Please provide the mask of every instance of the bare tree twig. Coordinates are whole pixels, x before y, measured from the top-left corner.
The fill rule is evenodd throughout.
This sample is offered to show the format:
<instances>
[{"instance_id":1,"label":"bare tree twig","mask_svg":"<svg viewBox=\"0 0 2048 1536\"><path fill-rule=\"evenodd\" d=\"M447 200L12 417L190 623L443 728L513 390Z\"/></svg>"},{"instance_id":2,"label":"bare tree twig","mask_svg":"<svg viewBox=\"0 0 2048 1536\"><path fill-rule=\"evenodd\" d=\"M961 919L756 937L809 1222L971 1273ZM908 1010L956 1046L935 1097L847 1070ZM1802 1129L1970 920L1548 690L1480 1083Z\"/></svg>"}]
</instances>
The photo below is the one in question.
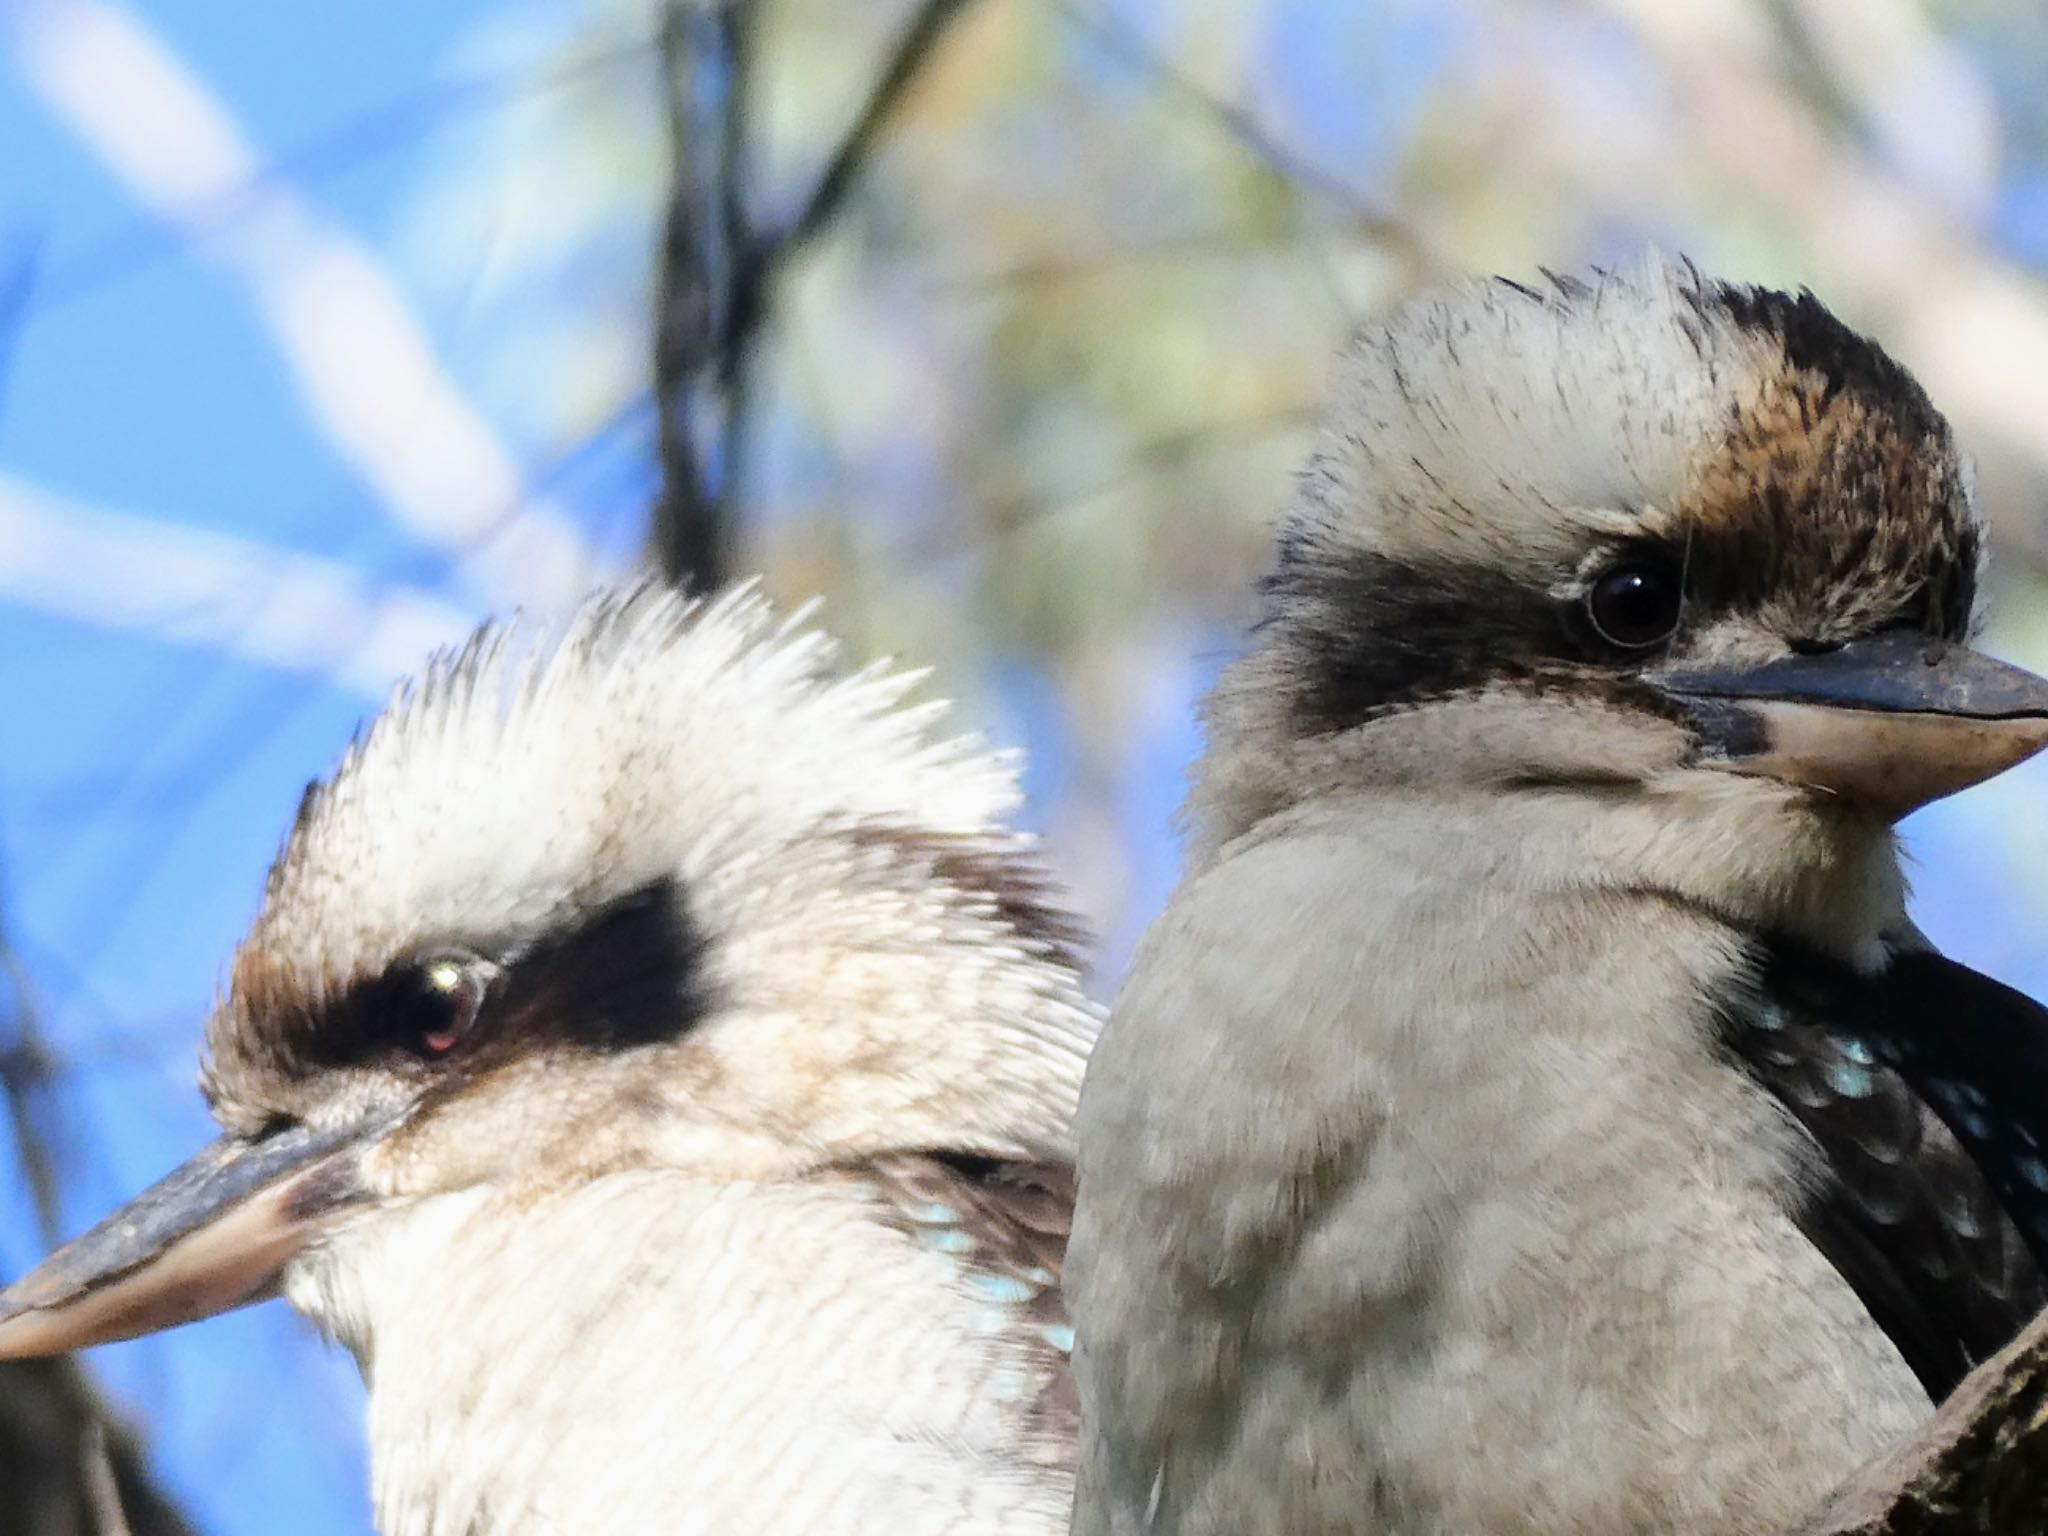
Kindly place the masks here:
<instances>
[{"instance_id":1,"label":"bare tree twig","mask_svg":"<svg viewBox=\"0 0 2048 1536\"><path fill-rule=\"evenodd\" d=\"M4 910L0 910L0 1011L0 1096L5 1098L17 1158L29 1188L40 1235L46 1247L54 1244L58 1236L57 1191L54 1161L33 1123L33 1102L47 1085L50 1068L31 1007L28 978L9 937ZM31 288L32 264L24 255L0 296L0 381L8 377L23 310ZM0 877L5 877L5 860L0 858Z\"/></svg>"},{"instance_id":2,"label":"bare tree twig","mask_svg":"<svg viewBox=\"0 0 2048 1536\"><path fill-rule=\"evenodd\" d=\"M16 1155L24 1174L36 1214L38 1233L47 1248L58 1240L57 1185L54 1159L34 1125L34 1103L48 1087L52 1066L27 998L27 981L15 951L0 928L0 967L10 998L4 1017L5 1033L0 1035L0 1095L5 1097Z\"/></svg>"},{"instance_id":3,"label":"bare tree twig","mask_svg":"<svg viewBox=\"0 0 2048 1536\"><path fill-rule=\"evenodd\" d=\"M662 240L655 323L655 365L662 481L651 543L660 569L681 586L713 587L725 576L751 415L751 358L772 317L777 284L788 263L835 222L896 111L953 22L966 12L973 0L927 0L904 27L870 89L800 208L779 230L756 234L747 211L752 47L755 19L753 0L668 0L660 44L674 162ZM715 111L706 110L705 97L716 91Z\"/></svg>"},{"instance_id":4,"label":"bare tree twig","mask_svg":"<svg viewBox=\"0 0 2048 1536\"><path fill-rule=\"evenodd\" d=\"M1389 210L1378 206L1360 190L1283 142L1247 108L1220 96L1172 60L1160 54L1134 25L1098 0L1059 0L1060 7L1072 20L1132 66L1206 114L1258 164L1279 180L1306 190L1344 210L1351 225L1403 259L1417 275L1433 275L1456 269L1417 226Z\"/></svg>"},{"instance_id":5,"label":"bare tree twig","mask_svg":"<svg viewBox=\"0 0 2048 1536\"><path fill-rule=\"evenodd\" d=\"M837 216L888 123L950 27L966 13L973 0L927 0L901 33L890 57L799 213L781 235L756 255L765 279L829 226Z\"/></svg>"},{"instance_id":6,"label":"bare tree twig","mask_svg":"<svg viewBox=\"0 0 2048 1536\"><path fill-rule=\"evenodd\" d=\"M752 406L752 380L748 360L762 324L761 313L741 314L755 308L748 272L752 235L746 199L752 168L749 129L752 96L755 7L752 0L741 0L721 12L720 48L727 65L722 101L718 179L718 228L726 278L725 306L718 323L715 381L720 417L717 494L721 517L715 531L723 544L730 544L734 510L741 504ZM724 549L710 546L703 553L706 577L724 578L730 561Z\"/></svg>"},{"instance_id":7,"label":"bare tree twig","mask_svg":"<svg viewBox=\"0 0 2048 1536\"><path fill-rule=\"evenodd\" d=\"M702 8L691 0L666 0L658 43L671 156L669 191L660 244L653 324L653 360L661 486L653 517L653 549L658 566L679 586L717 584L722 510L707 477L698 438L696 380L714 345L713 282L706 228L707 194L698 76L709 30Z\"/></svg>"},{"instance_id":8,"label":"bare tree twig","mask_svg":"<svg viewBox=\"0 0 2048 1536\"><path fill-rule=\"evenodd\" d=\"M113 1425L106 1408L71 1361L46 1359L0 1366L0 1529L12 1536L62 1536L90 1529L100 1536L191 1536L190 1528L150 1481L133 1437ZM45 1242L54 1242L57 1227L55 1159L34 1126L33 1103L48 1087L52 1067L35 1024L26 981L13 950L0 927L0 967L10 994L0 1046L0 1092L4 1092L18 1157L28 1179Z\"/></svg>"}]
</instances>

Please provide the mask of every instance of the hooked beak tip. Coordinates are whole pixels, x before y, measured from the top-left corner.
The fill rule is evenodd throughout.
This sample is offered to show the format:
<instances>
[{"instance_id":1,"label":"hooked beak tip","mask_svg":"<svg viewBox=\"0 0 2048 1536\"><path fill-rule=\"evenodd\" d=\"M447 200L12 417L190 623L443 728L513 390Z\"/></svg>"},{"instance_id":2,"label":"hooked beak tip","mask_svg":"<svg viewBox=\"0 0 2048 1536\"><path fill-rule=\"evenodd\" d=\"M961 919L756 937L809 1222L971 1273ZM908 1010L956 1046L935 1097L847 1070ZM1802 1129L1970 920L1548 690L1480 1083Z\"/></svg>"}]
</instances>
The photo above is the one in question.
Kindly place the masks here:
<instances>
[{"instance_id":1,"label":"hooked beak tip","mask_svg":"<svg viewBox=\"0 0 2048 1536\"><path fill-rule=\"evenodd\" d=\"M1747 668L1672 671L1654 681L1689 717L1714 767L1806 786L1893 821L1931 801L1996 776L2048 747L2048 681L1965 647L1918 634L1893 631L1857 639L1833 651L1789 657Z\"/></svg>"}]
</instances>

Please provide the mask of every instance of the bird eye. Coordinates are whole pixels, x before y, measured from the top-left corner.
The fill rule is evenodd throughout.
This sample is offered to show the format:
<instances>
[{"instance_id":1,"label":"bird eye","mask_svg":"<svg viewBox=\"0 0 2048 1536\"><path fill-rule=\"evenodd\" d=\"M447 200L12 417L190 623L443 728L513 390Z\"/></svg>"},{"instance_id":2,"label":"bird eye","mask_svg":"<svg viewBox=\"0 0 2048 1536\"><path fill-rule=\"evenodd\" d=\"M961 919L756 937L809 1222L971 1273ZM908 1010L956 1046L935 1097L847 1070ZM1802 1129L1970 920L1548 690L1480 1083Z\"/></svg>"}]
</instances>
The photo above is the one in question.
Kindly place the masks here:
<instances>
[{"instance_id":1,"label":"bird eye","mask_svg":"<svg viewBox=\"0 0 2048 1536\"><path fill-rule=\"evenodd\" d=\"M1682 595L1678 583L1662 568L1645 564L1625 564L1607 572L1597 580L1585 598L1587 616L1600 638L1621 649L1642 649L1668 640L1676 631L1680 616Z\"/></svg>"},{"instance_id":2,"label":"bird eye","mask_svg":"<svg viewBox=\"0 0 2048 1536\"><path fill-rule=\"evenodd\" d=\"M424 1057L437 1058L449 1054L467 1035L482 1009L495 968L468 954L447 954L430 957L416 966L399 1021L408 1045Z\"/></svg>"}]
</instances>

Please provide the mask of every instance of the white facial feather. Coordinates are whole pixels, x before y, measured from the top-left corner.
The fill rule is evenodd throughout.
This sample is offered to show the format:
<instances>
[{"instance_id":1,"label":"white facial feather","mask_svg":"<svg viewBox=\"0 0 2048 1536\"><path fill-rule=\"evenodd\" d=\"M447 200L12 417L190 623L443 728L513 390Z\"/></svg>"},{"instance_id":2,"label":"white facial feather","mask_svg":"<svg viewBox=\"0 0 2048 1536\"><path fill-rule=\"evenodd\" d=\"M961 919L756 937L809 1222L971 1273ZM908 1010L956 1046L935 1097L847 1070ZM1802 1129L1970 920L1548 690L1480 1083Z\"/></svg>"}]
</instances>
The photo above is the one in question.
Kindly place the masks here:
<instances>
[{"instance_id":1,"label":"white facial feather","mask_svg":"<svg viewBox=\"0 0 2048 1536\"><path fill-rule=\"evenodd\" d=\"M1675 660L1760 661L1886 623L1947 582L1967 611L1982 538L1966 469L1938 415L1902 371L1812 303L1718 284L1657 255L1617 271L1536 290L1494 280L1422 299L1361 336L1341 371L1308 472L1281 522L1264 623L1209 701L1210 746L1189 805L1196 867L1265 818L1305 798L1399 785L1643 787L1625 841L1638 863L1615 874L1807 934L1829 949L1856 954L1871 912L1897 907L1899 884L1886 831L1777 786L1693 766L1693 743L1681 723L1626 691L1628 666ZM1566 634L1589 586L1629 549L1658 547L1684 580L1690 560L1727 588L1751 581L1764 590L1737 603L1700 605L1675 644L1623 663L1575 652ZM1854 921L1840 922L1812 901L1814 866L1864 872ZM1629 851L1588 831L1590 860L1610 864Z\"/></svg>"},{"instance_id":2,"label":"white facial feather","mask_svg":"<svg viewBox=\"0 0 2048 1536\"><path fill-rule=\"evenodd\" d=\"M490 629L396 697L316 797L281 862L258 936L342 973L373 957L449 934L543 930L554 916L673 871L684 875L860 823L884 823L1011 842L1000 820L1018 804L1013 761L970 738L934 739L944 704L899 707L923 674L872 667L848 677L835 676L836 645L798 613L781 621L750 586L700 604L648 585L592 600L549 646L520 626Z\"/></svg>"},{"instance_id":3,"label":"white facial feather","mask_svg":"<svg viewBox=\"0 0 2048 1536\"><path fill-rule=\"evenodd\" d=\"M1017 1337L995 1327L946 1255L909 1243L876 1222L856 1187L843 1181L743 1185L653 1172L624 1174L532 1201L513 1202L483 1190L421 1202L378 1224L359 1251L294 1269L288 1295L357 1348L370 1383L375 1507L386 1536L679 1536L1064 1536L1071 1500L1071 1446L1034 1444L1017 1384L1029 1378Z\"/></svg>"},{"instance_id":4,"label":"white facial feather","mask_svg":"<svg viewBox=\"0 0 2048 1536\"><path fill-rule=\"evenodd\" d=\"M552 1125L597 1152L636 1136L645 1155L696 1167L715 1159L736 1172L923 1143L1008 1152L1060 1146L1094 1028L1062 918L1022 836L1002 823L1018 799L1012 758L934 729L945 706L903 704L920 675L874 667L839 677L834 644L797 617L782 621L747 587L703 605L646 585L590 601L549 645L519 628L490 628L395 699L302 809L210 1030L209 1089L224 1120L244 1126L386 1091L374 1068L308 1071L295 1047L351 989L442 945L488 954L561 932L653 881L670 882L702 951L696 980L707 1014L652 1063L585 1053L571 1070L539 1055L502 1066L490 1083L399 1138L405 1149L436 1140L398 1187L456 1187ZM609 1109L652 1096L668 1107L648 1120Z\"/></svg>"},{"instance_id":5,"label":"white facial feather","mask_svg":"<svg viewBox=\"0 0 2048 1536\"><path fill-rule=\"evenodd\" d=\"M1734 409L1754 397L1775 361L1769 344L1701 308L1691 296L1699 280L1690 268L1654 257L1542 294L1496 281L1466 285L1418 301L1360 338L1339 373L1294 522L1313 522L1334 538L1410 557L1477 558L1512 570L1575 553L1577 533L1676 501Z\"/></svg>"}]
</instances>

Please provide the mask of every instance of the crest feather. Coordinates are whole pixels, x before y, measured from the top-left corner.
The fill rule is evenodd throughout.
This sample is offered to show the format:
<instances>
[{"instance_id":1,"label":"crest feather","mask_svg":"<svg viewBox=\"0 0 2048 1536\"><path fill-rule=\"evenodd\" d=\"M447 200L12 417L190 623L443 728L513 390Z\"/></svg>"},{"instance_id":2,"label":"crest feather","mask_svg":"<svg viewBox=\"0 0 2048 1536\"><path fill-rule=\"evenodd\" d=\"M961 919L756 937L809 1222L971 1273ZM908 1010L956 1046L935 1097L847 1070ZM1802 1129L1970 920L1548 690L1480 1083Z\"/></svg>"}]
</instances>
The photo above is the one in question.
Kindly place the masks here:
<instances>
[{"instance_id":1,"label":"crest feather","mask_svg":"<svg viewBox=\"0 0 2048 1536\"><path fill-rule=\"evenodd\" d=\"M780 616L750 581L704 601L647 581L593 595L552 632L521 618L485 624L459 649L436 656L353 741L330 778L311 788L271 872L256 941L290 931L298 955L338 940L357 958L494 920L510 932L544 925L558 909L590 905L652 877L855 827L909 828L1007 850L1026 844L1001 821L1018 803L1015 759L971 735L942 735L945 701L905 703L928 673L875 663L841 675L838 644L814 625L815 603Z\"/></svg>"}]
</instances>

